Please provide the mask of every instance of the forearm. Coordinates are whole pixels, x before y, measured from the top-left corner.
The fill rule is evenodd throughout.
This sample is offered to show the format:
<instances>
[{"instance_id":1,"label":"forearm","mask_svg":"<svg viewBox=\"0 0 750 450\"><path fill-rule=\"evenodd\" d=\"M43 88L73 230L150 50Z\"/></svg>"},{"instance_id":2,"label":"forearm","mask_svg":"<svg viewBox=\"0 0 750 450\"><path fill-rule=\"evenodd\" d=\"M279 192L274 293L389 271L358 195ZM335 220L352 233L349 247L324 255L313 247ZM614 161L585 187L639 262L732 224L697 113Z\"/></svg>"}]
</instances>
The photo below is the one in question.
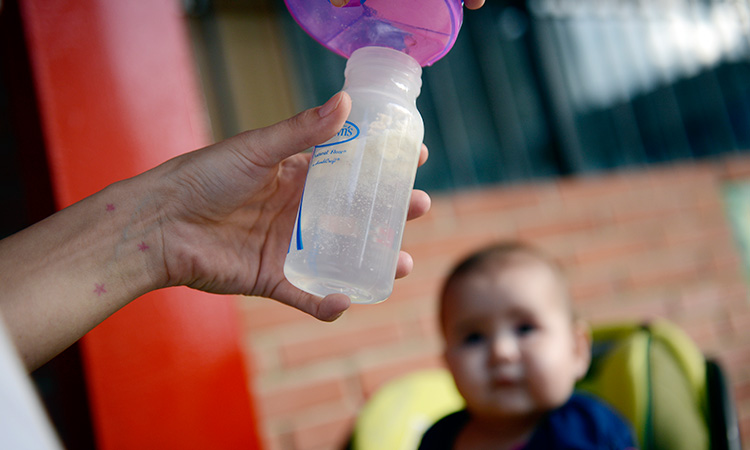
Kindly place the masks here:
<instances>
[{"instance_id":1,"label":"forearm","mask_svg":"<svg viewBox=\"0 0 750 450\"><path fill-rule=\"evenodd\" d=\"M153 175L141 175L138 180L128 180L118 183L59 212L39 223L0 242L0 310L13 339L27 367L34 369L70 345L110 315L145 292L160 287L165 278L163 265L160 261L159 207L150 192L148 179Z\"/></svg>"}]
</instances>

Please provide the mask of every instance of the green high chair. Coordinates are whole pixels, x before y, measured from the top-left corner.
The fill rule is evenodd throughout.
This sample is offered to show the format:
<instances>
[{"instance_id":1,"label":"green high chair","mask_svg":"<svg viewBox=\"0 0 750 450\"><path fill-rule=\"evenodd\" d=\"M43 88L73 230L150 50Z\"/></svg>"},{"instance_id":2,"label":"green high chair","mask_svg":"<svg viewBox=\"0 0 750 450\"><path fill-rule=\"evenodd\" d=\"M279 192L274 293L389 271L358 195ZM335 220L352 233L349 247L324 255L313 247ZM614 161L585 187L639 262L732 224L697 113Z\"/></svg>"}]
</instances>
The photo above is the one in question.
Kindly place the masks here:
<instances>
[{"instance_id":1,"label":"green high chair","mask_svg":"<svg viewBox=\"0 0 750 450\"><path fill-rule=\"evenodd\" d=\"M576 388L598 396L617 410L632 424L642 450L741 450L737 417L726 379L720 366L714 361L705 357L687 335L675 325L665 320L656 320L646 324L624 323L596 327L592 332L592 361L588 373ZM440 418L464 407L464 401L457 391L448 370L432 369L411 373L387 383L368 400L357 418L347 449L356 450L416 450L424 432Z\"/></svg>"}]
</instances>

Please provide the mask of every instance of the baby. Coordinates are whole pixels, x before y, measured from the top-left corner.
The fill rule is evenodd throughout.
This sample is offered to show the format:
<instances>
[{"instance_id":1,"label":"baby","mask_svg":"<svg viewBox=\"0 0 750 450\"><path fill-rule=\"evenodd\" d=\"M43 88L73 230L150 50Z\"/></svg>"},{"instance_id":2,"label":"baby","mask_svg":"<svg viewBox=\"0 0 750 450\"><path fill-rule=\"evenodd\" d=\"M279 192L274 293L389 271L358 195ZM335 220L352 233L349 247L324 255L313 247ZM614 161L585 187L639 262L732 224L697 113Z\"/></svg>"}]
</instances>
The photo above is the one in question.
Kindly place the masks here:
<instances>
[{"instance_id":1,"label":"baby","mask_svg":"<svg viewBox=\"0 0 750 450\"><path fill-rule=\"evenodd\" d=\"M632 430L613 410L591 396L573 393L575 383L586 374L590 361L590 334L586 324L574 317L561 269L550 259L532 247L517 243L509 243L493 246L472 255L457 266L445 282L441 296L440 319L445 342L445 358L456 385L466 402L466 409L445 417L432 426L423 437L419 450L448 449L457 450L506 449L623 449L635 447Z\"/></svg>"}]
</instances>

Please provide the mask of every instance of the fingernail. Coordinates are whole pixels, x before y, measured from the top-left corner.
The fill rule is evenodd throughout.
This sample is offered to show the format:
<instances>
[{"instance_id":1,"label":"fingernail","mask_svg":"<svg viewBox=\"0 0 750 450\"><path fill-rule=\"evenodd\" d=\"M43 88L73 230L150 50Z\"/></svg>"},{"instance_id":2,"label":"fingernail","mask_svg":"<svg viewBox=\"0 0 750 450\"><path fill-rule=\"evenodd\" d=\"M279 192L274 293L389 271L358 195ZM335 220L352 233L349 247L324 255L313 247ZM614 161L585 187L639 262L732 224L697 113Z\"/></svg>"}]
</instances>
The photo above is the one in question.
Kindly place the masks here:
<instances>
[{"instance_id":1,"label":"fingernail","mask_svg":"<svg viewBox=\"0 0 750 450\"><path fill-rule=\"evenodd\" d=\"M341 101L341 97L340 93L337 93L327 101L324 105L320 107L319 112L319 117L323 118L329 115L337 109Z\"/></svg>"},{"instance_id":2,"label":"fingernail","mask_svg":"<svg viewBox=\"0 0 750 450\"><path fill-rule=\"evenodd\" d=\"M330 0L330 2L333 6L340 7L341 7L347 4L348 2L348 0Z\"/></svg>"}]
</instances>

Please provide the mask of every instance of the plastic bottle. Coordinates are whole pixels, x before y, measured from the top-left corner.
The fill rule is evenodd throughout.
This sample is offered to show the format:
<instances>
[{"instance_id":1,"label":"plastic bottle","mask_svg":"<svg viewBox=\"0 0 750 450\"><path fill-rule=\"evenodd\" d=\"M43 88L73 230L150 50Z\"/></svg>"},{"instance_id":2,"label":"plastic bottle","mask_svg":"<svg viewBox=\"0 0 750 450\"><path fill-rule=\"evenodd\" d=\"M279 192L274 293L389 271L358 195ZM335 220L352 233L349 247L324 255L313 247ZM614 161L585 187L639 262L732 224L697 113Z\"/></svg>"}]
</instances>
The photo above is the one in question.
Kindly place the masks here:
<instances>
[{"instance_id":1,"label":"plastic bottle","mask_svg":"<svg viewBox=\"0 0 750 450\"><path fill-rule=\"evenodd\" d=\"M291 14L308 34L331 51L348 58L344 89L352 96L352 111L345 126L334 139L315 148L284 269L287 280L301 289L319 295L341 292L349 295L354 303L375 303L386 299L392 291L397 261L423 134L423 124L415 103L421 87L421 66L430 65L448 53L455 42L463 20L463 0L350 0L346 7L336 8L327 0L284 0Z\"/></svg>"},{"instance_id":2,"label":"plastic bottle","mask_svg":"<svg viewBox=\"0 0 750 450\"><path fill-rule=\"evenodd\" d=\"M409 203L425 128L415 103L421 87L421 66L415 59L405 53L388 48L368 46L354 51L346 64L344 90L352 97L352 110L343 128L334 138L314 149L284 269L285 276L290 282L304 291L323 296L332 293L345 293L356 303L375 303L385 300L392 292L397 262Z\"/></svg>"}]
</instances>

